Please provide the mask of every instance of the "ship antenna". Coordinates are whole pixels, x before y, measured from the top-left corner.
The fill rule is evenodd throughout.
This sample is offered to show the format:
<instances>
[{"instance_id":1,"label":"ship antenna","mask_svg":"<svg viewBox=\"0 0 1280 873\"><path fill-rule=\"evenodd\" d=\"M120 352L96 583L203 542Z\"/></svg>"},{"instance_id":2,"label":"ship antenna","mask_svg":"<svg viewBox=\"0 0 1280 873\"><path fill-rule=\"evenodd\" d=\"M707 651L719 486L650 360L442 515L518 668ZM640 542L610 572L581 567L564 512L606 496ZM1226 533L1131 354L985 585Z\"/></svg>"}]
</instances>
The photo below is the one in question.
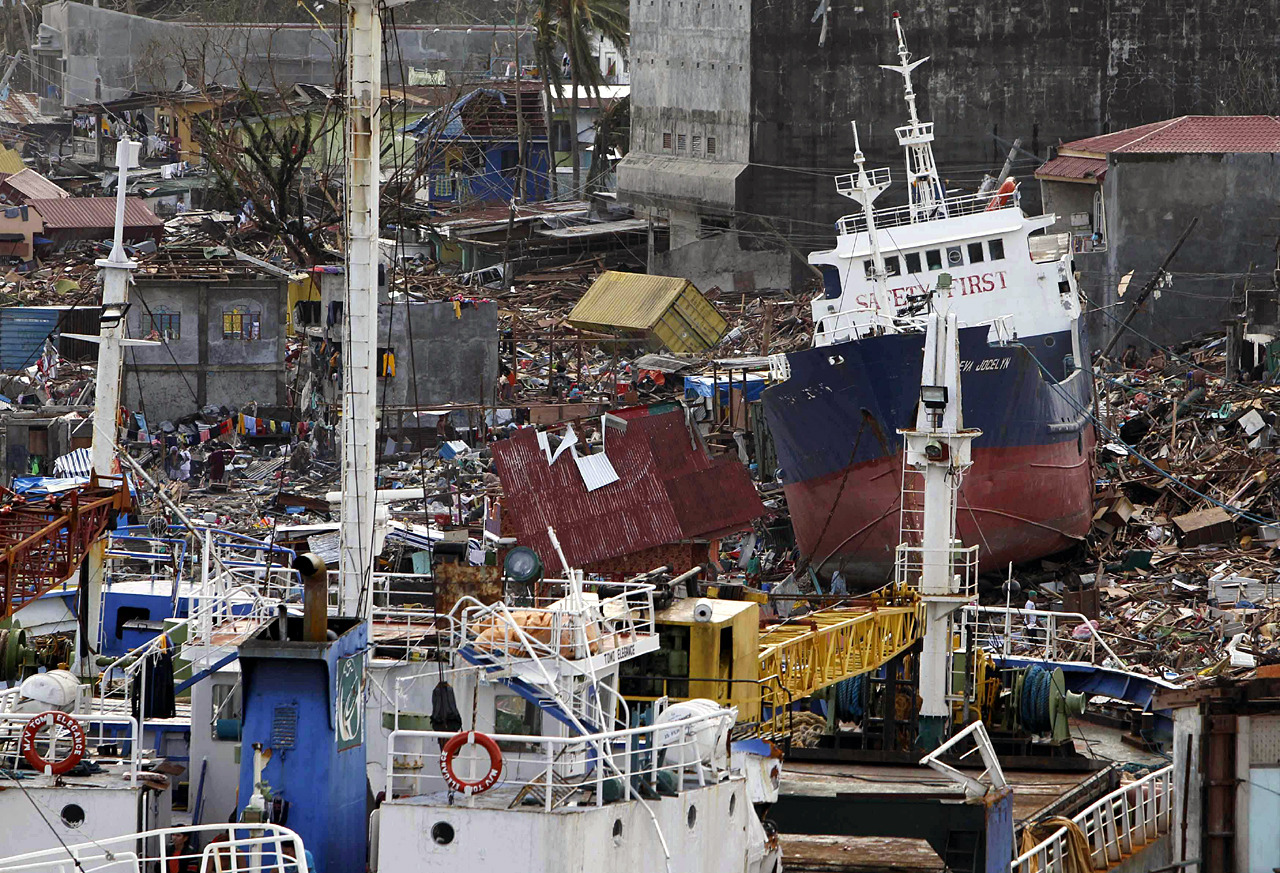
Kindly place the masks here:
<instances>
[{"instance_id":1,"label":"ship antenna","mask_svg":"<svg viewBox=\"0 0 1280 873\"><path fill-rule=\"evenodd\" d=\"M898 40L898 53L900 61L899 65L881 65L882 69L897 72L903 76L909 124L894 129L900 145L904 148L912 222L946 217L945 193L938 175L931 145L934 139L933 122L920 122L911 74L914 69L928 60L929 56L913 61L907 47L899 13L893 12L893 20Z\"/></svg>"},{"instance_id":2,"label":"ship antenna","mask_svg":"<svg viewBox=\"0 0 1280 873\"><path fill-rule=\"evenodd\" d=\"M888 168L869 174L865 166L865 157L860 147L857 121L851 122L855 144L854 160L857 168L857 180L850 193L842 192L861 203L872 257L872 277L873 293L879 313L892 325L892 319L896 312L893 301L887 289L887 271L884 258L880 248L872 203L890 184Z\"/></svg>"}]
</instances>

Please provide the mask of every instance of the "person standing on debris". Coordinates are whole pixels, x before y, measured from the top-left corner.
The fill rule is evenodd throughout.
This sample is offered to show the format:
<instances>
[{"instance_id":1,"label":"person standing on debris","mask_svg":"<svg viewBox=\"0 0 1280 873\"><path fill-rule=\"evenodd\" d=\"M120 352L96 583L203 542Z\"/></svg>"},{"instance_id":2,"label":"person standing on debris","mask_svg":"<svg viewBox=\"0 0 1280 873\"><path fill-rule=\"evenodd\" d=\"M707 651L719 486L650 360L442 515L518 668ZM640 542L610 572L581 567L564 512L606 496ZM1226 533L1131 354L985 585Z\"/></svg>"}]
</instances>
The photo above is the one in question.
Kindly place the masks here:
<instances>
[{"instance_id":1,"label":"person standing on debris","mask_svg":"<svg viewBox=\"0 0 1280 873\"><path fill-rule=\"evenodd\" d=\"M186 482L190 479L191 473L191 464L192 458L189 450L184 447L179 451L178 478L180 482Z\"/></svg>"},{"instance_id":2,"label":"person standing on debris","mask_svg":"<svg viewBox=\"0 0 1280 873\"><path fill-rule=\"evenodd\" d=\"M1039 636L1039 624L1037 616L1034 613L1036 609L1036 605L1033 592L1028 591L1027 598L1023 608L1027 613L1025 622L1028 641L1035 641Z\"/></svg>"}]
</instances>

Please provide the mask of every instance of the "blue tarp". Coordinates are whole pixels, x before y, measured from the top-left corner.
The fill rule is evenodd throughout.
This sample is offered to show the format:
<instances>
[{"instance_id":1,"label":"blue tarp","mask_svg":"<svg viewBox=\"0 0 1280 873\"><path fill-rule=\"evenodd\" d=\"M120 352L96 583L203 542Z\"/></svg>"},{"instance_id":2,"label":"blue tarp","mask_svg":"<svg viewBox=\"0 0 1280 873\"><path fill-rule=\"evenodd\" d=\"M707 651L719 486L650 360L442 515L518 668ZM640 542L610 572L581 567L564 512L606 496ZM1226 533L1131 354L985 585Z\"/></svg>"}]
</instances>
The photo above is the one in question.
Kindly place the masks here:
<instances>
[{"instance_id":1,"label":"blue tarp","mask_svg":"<svg viewBox=\"0 0 1280 873\"><path fill-rule=\"evenodd\" d=\"M11 488L15 493L39 496L71 490L78 486L90 482L88 477L70 477L64 478L32 476L14 478Z\"/></svg>"},{"instance_id":2,"label":"blue tarp","mask_svg":"<svg viewBox=\"0 0 1280 873\"><path fill-rule=\"evenodd\" d=\"M686 397L712 397L712 381L710 377L698 376L685 376L685 391ZM766 384L764 377L758 375L748 374L746 381L746 398L749 402L760 399ZM736 375L731 379L727 374L715 380L720 393L722 402L728 402L730 388L741 389L743 385L742 375Z\"/></svg>"}]
</instances>

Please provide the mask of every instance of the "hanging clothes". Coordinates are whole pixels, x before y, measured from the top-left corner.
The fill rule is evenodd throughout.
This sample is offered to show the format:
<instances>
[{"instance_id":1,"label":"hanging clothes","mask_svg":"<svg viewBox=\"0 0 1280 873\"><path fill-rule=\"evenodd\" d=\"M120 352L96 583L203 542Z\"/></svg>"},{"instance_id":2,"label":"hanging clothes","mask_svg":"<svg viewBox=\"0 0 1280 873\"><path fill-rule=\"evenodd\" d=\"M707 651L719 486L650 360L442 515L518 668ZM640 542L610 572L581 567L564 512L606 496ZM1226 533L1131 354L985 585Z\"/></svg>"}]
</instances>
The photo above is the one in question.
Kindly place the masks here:
<instances>
[{"instance_id":1,"label":"hanging clothes","mask_svg":"<svg viewBox=\"0 0 1280 873\"><path fill-rule=\"evenodd\" d=\"M142 719L173 718L176 714L173 659L169 651L157 651L148 656L141 669L135 674L131 687L132 713L135 718ZM142 691L145 684L145 699Z\"/></svg>"}]
</instances>

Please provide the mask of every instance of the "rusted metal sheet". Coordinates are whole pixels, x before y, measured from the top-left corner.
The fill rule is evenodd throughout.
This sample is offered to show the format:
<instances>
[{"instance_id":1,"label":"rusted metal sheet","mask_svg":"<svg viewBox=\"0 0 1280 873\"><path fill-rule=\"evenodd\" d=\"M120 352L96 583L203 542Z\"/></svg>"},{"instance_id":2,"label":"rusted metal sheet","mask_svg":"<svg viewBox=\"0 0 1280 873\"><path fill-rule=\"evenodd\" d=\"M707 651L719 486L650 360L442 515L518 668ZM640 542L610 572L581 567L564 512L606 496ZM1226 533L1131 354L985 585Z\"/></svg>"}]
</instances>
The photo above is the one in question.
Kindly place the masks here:
<instances>
[{"instance_id":1,"label":"rusted metal sheet","mask_svg":"<svg viewBox=\"0 0 1280 873\"><path fill-rule=\"evenodd\" d=\"M625 432L610 427L606 436L606 453L620 480L589 492L573 459L563 456L550 466L531 428L493 446L495 466L503 484L504 533L535 549L552 575L563 571L546 533L553 526L568 561L577 568L679 541L711 537L745 527L766 512L744 467L732 459L712 459L686 425L680 412L630 419Z\"/></svg>"},{"instance_id":2,"label":"rusted metal sheet","mask_svg":"<svg viewBox=\"0 0 1280 873\"><path fill-rule=\"evenodd\" d=\"M433 568L435 587L435 610L438 615L448 614L462 597L468 596L487 604L496 602L503 597L503 583L501 566L475 566L451 563L438 563Z\"/></svg>"}]
</instances>

